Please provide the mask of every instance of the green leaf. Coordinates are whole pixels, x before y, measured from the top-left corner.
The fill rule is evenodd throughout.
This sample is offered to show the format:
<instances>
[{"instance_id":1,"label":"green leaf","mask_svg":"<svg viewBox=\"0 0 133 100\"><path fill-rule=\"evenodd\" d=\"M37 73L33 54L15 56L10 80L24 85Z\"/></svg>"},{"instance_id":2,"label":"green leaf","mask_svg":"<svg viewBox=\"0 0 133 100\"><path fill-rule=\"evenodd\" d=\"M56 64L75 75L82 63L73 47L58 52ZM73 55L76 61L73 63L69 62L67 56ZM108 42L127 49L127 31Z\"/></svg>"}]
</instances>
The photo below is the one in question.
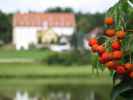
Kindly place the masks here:
<instances>
[{"instance_id":1,"label":"green leaf","mask_svg":"<svg viewBox=\"0 0 133 100\"><path fill-rule=\"evenodd\" d=\"M99 73L99 70L103 71L105 67L104 66L102 63L101 65L98 59L98 54L96 53L91 53L91 59L90 57L91 61L92 68L93 72L95 69L97 74Z\"/></svg>"},{"instance_id":2,"label":"green leaf","mask_svg":"<svg viewBox=\"0 0 133 100\"><path fill-rule=\"evenodd\" d=\"M118 97L121 96L125 98L127 100L133 100L133 80L129 79L131 80L126 80L125 82L125 78L123 82L122 80L120 83L113 87L111 97L113 98L110 100L117 100Z\"/></svg>"}]
</instances>

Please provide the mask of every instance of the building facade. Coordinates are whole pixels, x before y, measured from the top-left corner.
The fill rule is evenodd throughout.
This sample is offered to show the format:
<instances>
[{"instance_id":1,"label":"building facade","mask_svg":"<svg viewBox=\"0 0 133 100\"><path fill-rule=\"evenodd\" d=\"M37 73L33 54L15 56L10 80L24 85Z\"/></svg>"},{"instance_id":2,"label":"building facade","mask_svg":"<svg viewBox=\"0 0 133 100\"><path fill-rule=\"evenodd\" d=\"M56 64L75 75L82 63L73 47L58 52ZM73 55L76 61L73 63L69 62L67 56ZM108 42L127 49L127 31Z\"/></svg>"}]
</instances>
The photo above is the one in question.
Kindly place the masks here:
<instances>
[{"instance_id":1,"label":"building facade","mask_svg":"<svg viewBox=\"0 0 133 100\"><path fill-rule=\"evenodd\" d=\"M74 14L70 13L18 13L14 15L13 20L13 43L15 46L17 50L24 49L29 49L30 44L38 45L39 44L39 40L38 35L39 31L50 31L50 29L52 30L54 34L56 33L58 37L65 36L69 36L73 35L73 34L75 30L75 18ZM47 42L44 37L42 37L43 39L43 41ZM49 37L53 37L53 35L49 35ZM46 35L42 35L42 36L46 36ZM47 40L48 38L48 36L47 34ZM49 39L53 39L51 38L49 38ZM43 33L45 34L45 32Z\"/></svg>"}]
</instances>

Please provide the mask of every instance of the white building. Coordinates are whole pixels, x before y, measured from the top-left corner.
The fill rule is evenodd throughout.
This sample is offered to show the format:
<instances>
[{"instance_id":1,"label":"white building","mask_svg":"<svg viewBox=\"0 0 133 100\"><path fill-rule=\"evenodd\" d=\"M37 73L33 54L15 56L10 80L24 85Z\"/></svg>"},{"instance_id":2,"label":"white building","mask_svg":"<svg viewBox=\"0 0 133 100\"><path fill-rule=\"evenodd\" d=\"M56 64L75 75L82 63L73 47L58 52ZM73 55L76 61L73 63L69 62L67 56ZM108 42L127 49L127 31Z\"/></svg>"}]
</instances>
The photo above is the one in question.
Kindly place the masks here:
<instances>
[{"instance_id":1,"label":"white building","mask_svg":"<svg viewBox=\"0 0 133 100\"><path fill-rule=\"evenodd\" d=\"M59 37L64 36L70 36L74 33L75 27L75 18L74 14L70 13L18 13L14 15L13 20L13 44L15 44L17 50L20 50L21 48L25 49L29 49L29 45L32 44L37 45L39 44L38 33L41 30L45 30L52 29Z\"/></svg>"}]
</instances>

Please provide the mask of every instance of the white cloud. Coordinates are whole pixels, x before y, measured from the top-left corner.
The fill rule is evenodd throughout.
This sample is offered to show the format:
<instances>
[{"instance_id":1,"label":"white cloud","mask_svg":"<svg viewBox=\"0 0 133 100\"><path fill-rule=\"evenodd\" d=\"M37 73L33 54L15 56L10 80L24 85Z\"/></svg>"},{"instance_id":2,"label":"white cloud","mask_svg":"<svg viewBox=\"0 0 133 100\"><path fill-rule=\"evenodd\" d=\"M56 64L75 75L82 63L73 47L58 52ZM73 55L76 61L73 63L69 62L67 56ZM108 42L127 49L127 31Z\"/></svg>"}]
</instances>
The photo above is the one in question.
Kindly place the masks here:
<instances>
[{"instance_id":1,"label":"white cloud","mask_svg":"<svg viewBox=\"0 0 133 100\"><path fill-rule=\"evenodd\" d=\"M50 7L58 7L56 6L63 7L70 7L74 9L75 11L90 12L92 13L97 12L101 12L105 11L116 3L119 0L0 0L0 9L6 12L10 12L19 11L25 12L30 10L35 11L43 11Z\"/></svg>"}]
</instances>

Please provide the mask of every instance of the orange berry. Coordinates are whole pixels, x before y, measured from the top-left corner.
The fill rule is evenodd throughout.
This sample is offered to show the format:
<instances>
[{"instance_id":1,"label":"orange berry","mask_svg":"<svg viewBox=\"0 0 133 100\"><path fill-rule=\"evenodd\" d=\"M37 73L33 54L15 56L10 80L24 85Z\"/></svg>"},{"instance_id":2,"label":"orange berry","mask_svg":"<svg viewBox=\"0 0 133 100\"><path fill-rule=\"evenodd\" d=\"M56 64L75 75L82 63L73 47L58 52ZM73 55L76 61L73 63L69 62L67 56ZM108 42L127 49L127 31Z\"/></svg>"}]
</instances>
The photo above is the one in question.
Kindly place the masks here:
<instances>
[{"instance_id":1,"label":"orange berry","mask_svg":"<svg viewBox=\"0 0 133 100\"><path fill-rule=\"evenodd\" d=\"M122 39L125 38L126 34L127 33L123 31L120 31L116 32L116 34L118 39Z\"/></svg>"},{"instance_id":2,"label":"orange berry","mask_svg":"<svg viewBox=\"0 0 133 100\"><path fill-rule=\"evenodd\" d=\"M117 68L116 67L117 63L114 61L110 61L105 64L110 70Z\"/></svg>"},{"instance_id":3,"label":"orange berry","mask_svg":"<svg viewBox=\"0 0 133 100\"><path fill-rule=\"evenodd\" d=\"M100 54L104 53L105 51L105 47L104 49L103 45L99 45L97 48L97 52Z\"/></svg>"},{"instance_id":4,"label":"orange berry","mask_svg":"<svg viewBox=\"0 0 133 100\"><path fill-rule=\"evenodd\" d=\"M114 60L120 60L122 58L123 54L123 52L119 50L115 51L113 51L112 55Z\"/></svg>"},{"instance_id":5,"label":"orange berry","mask_svg":"<svg viewBox=\"0 0 133 100\"><path fill-rule=\"evenodd\" d=\"M133 68L133 64L127 63L126 62L125 67L127 70L128 70Z\"/></svg>"},{"instance_id":6,"label":"orange berry","mask_svg":"<svg viewBox=\"0 0 133 100\"><path fill-rule=\"evenodd\" d=\"M115 34L115 30L113 29L108 29L105 31L105 35L109 37L113 37Z\"/></svg>"},{"instance_id":7,"label":"orange berry","mask_svg":"<svg viewBox=\"0 0 133 100\"><path fill-rule=\"evenodd\" d=\"M94 44L93 46L92 44L92 50L93 52L97 52L98 47L99 45L98 44Z\"/></svg>"},{"instance_id":8,"label":"orange berry","mask_svg":"<svg viewBox=\"0 0 133 100\"><path fill-rule=\"evenodd\" d=\"M133 78L133 71L128 74L130 78Z\"/></svg>"},{"instance_id":9,"label":"orange berry","mask_svg":"<svg viewBox=\"0 0 133 100\"><path fill-rule=\"evenodd\" d=\"M113 23L113 18L111 17L107 17L106 19L105 17L104 23L108 25L112 25Z\"/></svg>"}]
</instances>

